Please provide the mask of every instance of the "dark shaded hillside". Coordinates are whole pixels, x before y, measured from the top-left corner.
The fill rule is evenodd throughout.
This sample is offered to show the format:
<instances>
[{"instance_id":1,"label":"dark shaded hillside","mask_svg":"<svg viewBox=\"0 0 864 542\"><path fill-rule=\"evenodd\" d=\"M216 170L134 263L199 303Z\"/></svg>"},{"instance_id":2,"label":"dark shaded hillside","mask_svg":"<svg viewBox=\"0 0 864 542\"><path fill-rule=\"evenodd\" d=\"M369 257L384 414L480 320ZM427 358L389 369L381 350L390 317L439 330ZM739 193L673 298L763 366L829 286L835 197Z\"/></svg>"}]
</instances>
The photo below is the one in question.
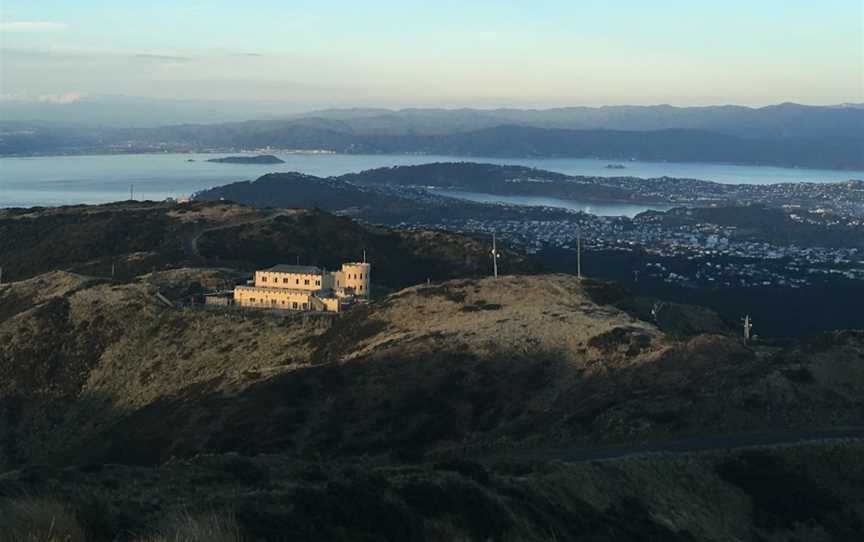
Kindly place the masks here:
<instances>
[{"instance_id":1,"label":"dark shaded hillside","mask_svg":"<svg viewBox=\"0 0 864 542\"><path fill-rule=\"evenodd\" d=\"M230 264L240 263L244 267L265 267L279 263L299 261L306 265L314 265L337 270L344 261L359 261L365 252L374 266L373 276L376 283L396 288L424 282L466 276L481 276L489 274L491 267L488 241L474 239L442 231L408 231L359 226L350 219L316 211L305 211L278 217L268 222L255 223L205 234L199 242L202 255L209 260ZM503 250L502 266L506 272L519 273L536 272L540 267L525 257L511 251Z\"/></svg>"},{"instance_id":2,"label":"dark shaded hillside","mask_svg":"<svg viewBox=\"0 0 864 542\"><path fill-rule=\"evenodd\" d=\"M165 526L165 520L180 513L197 521L214 516L229 525L236 523L244 540L345 541L367 540L409 542L514 540L529 542L567 541L654 542L856 540L860 523L864 477L860 460L864 443L834 442L696 454L642 456L589 463L510 462L488 465L462 460L407 466L387 466L345 462L302 462L279 456L203 455L150 468L118 466L25 469L0 476L0 497L12 497L10 501L0 500L0 513L9 505L29 503L21 495L61 502L54 509L64 510L96 541L140 540ZM63 536L66 523L60 521L54 534ZM159 530L169 540L179 539Z\"/></svg>"},{"instance_id":3,"label":"dark shaded hillside","mask_svg":"<svg viewBox=\"0 0 864 542\"><path fill-rule=\"evenodd\" d=\"M367 223L397 226L406 223L418 223L437 224L449 218L502 219L526 220L530 218L536 209L525 207L503 208L497 205L487 205L424 193L421 200L401 196L397 187L417 185L425 182L447 186L473 185L473 175L477 174L476 182L502 193L502 188L509 188L511 193L529 193L536 183L529 187L516 183L504 183L511 168L481 164L431 164L427 166L384 168L336 178L323 178L294 173L279 173L267 174L253 181L236 182L197 193L194 198L199 201L230 201L263 209L278 208L315 208L357 218ZM629 193L619 189L579 183L579 195L590 198L605 199L624 199ZM564 218L570 216L566 210L555 211L543 210L543 216ZM565 185L543 185L556 193L567 192L574 184ZM537 171L537 175L563 176L556 173ZM516 171L535 172L527 168L512 168ZM433 171L434 179L426 176Z\"/></svg>"},{"instance_id":4,"label":"dark shaded hillside","mask_svg":"<svg viewBox=\"0 0 864 542\"><path fill-rule=\"evenodd\" d=\"M343 175L337 179L357 185L382 186L400 186L462 190L493 194L553 197L583 201L619 202L639 199L639 195L630 188L612 184L619 179L573 177L555 172L519 166L512 166L467 162L451 162L381 168ZM476 212L480 214L484 210L478 206ZM445 208L439 212L443 214L449 211ZM692 182L681 179L682 184ZM643 182L650 181L638 179Z\"/></svg>"},{"instance_id":5,"label":"dark shaded hillside","mask_svg":"<svg viewBox=\"0 0 864 542\"><path fill-rule=\"evenodd\" d=\"M131 275L143 272L151 267L182 259L183 255L179 237L184 225L168 217L169 208L159 204L125 204L121 203L90 207L47 209L10 209L0 211L0 264L3 268L6 280L24 278L55 269L73 268L91 270L103 275L110 273L112 262L120 263L126 256L137 254L141 257L119 268L120 274Z\"/></svg>"},{"instance_id":6,"label":"dark shaded hillside","mask_svg":"<svg viewBox=\"0 0 864 542\"><path fill-rule=\"evenodd\" d=\"M678 438L725 450L740 436L786 434L785 443L824 428L843 432L862 425L864 333L848 331L781 345L746 346L717 328L716 315L678 305L679 322L660 321L661 329L641 318L647 307L613 285L561 275L465 279L411 287L335 318L169 307L155 298L156 285L178 280L168 291L197 280L193 269L118 284L57 272L0 287L0 518L6 530L28 527L26 513L48 509L50 519L64 517L87 532L88 540L135 540L158 531L173 541L164 521L183 511L186 523L215 514L254 541L289 535L298 540L549 540L711 540L844 540L861 525L861 444L857 441L671 455ZM586 447L604 459L585 463ZM628 457L645 448L659 453ZM53 507L32 499L59 500ZM70 523L47 521L58 529Z\"/></svg>"},{"instance_id":7,"label":"dark shaded hillside","mask_svg":"<svg viewBox=\"0 0 864 542\"><path fill-rule=\"evenodd\" d=\"M398 288L426 281L488 274L490 267L488 242L445 232L420 230L404 231L362 225L348 218L335 216L320 210L259 210L227 202L213 201L183 205L131 202L104 205L43 209L8 209L0 211L0 265L3 269L5 282L27 278L52 270L64 270L104 277L126 280L149 271L210 263L231 266L246 271L279 263L293 263L299 258L303 263L337 269L343 261L361 260L364 249L375 266L375 283L388 288ZM522 255L506 250L506 268L511 272L535 272L540 267ZM281 185L283 176L267 176L264 182L274 182ZM306 178L298 177L297 186L306 186ZM311 178L310 183L329 183L324 179ZM291 201L298 201L288 190Z\"/></svg>"},{"instance_id":8,"label":"dark shaded hillside","mask_svg":"<svg viewBox=\"0 0 864 542\"><path fill-rule=\"evenodd\" d=\"M368 170L357 173L351 173L337 177L341 180L359 185L432 186L439 188L461 188L481 191L493 191L506 182L516 180L542 182L560 182L571 178L564 174L520 166L507 166L468 162L458 163L433 163L414 166L401 166Z\"/></svg>"},{"instance_id":9,"label":"dark shaded hillside","mask_svg":"<svg viewBox=\"0 0 864 542\"><path fill-rule=\"evenodd\" d=\"M329 211L367 207L382 209L395 208L402 212L410 212L416 205L409 201L401 198L384 195L340 180L323 178L297 173L272 173L260 177L253 181L236 182L202 191L195 195L195 199L201 201L212 201L225 200L261 208L281 207L286 208L316 208Z\"/></svg>"},{"instance_id":10,"label":"dark shaded hillside","mask_svg":"<svg viewBox=\"0 0 864 542\"><path fill-rule=\"evenodd\" d=\"M683 315L695 315L704 323L686 329L666 319L660 323L674 336L639 318L640 306L622 304L621 294L602 284L561 275L452 281L408 288L351 312L331 323L301 316L168 308L154 297L156 289L148 280L125 285L89 283L78 277L57 273L0 288L0 349L0 372L11 385L0 390L0 460L10 466L29 462L158 464L171 458L212 452L275 453L317 458L374 457L389 460L496 453L537 447L653 443L683 438L718 438L741 432L803 431L862 426L859 404L864 385L858 366L864 342L860 331L826 335L811 343L747 348L731 337L717 334L716 316L682 307ZM630 313L607 304L610 300Z\"/></svg>"}]
</instances>

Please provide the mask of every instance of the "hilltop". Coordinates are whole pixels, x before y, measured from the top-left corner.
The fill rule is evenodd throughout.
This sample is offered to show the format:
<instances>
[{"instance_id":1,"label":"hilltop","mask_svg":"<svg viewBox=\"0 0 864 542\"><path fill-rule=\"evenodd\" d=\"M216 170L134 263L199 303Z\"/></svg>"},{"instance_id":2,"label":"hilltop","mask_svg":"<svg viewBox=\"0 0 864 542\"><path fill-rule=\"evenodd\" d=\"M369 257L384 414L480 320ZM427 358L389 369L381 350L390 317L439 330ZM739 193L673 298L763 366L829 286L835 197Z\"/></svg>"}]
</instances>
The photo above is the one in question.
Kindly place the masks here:
<instances>
[{"instance_id":1,"label":"hilltop","mask_svg":"<svg viewBox=\"0 0 864 542\"><path fill-rule=\"evenodd\" d=\"M4 286L0 292L0 371L4 376L2 407L19 411L16 423L6 426L2 454L8 466L28 460L152 463L203 452L283 453L348 458L360 454L413 457L459 449L484 451L542 445L583 445L642 442L749 431L822 429L859 424L857 405L863 387L855 369L864 337L854 333L825 337L818 344L749 349L719 329L673 336L606 301L616 296L602 283L583 283L564 275L450 281L404 289L336 320L169 308L155 296L157 288L150 277L122 285L59 272ZM253 430L254 441L237 437ZM192 272L177 280L191 282Z\"/></svg>"},{"instance_id":2,"label":"hilltop","mask_svg":"<svg viewBox=\"0 0 864 542\"><path fill-rule=\"evenodd\" d=\"M857 496L825 480L858 480L847 466L860 447L856 442L751 452L627 458L640 450L670 451L681 438L699 447L733 447L753 435L784 443L826 429L842 435L861 424L863 333L843 332L786 344L745 346L708 312L684 305L653 323L643 303L610 284L560 274L453 280L405 288L337 317L168 307L156 294L179 295L196 283L230 279L230 272L218 269L179 269L144 275L123 283L57 271L0 287L0 467L20 469L1 476L0 495L44 495L64 500L100 539L152 529L157 516L181 510L231 512L247 534L266 538L278 524L305 540L376 533L388 539L484 539L505 535L532 540L539 525L549 525L562 541L599 529L616 540L636 540L648 529L662 539L696 540L800 531L797 514L807 508L810 529L846 532ZM610 449L608 462L582 465L586 450ZM719 502L730 511L726 522L710 520ZM782 505L772 504L780 493L800 496ZM382 522L359 521L370 513L384 515ZM668 519L670 502L681 512Z\"/></svg>"},{"instance_id":3,"label":"hilltop","mask_svg":"<svg viewBox=\"0 0 864 542\"><path fill-rule=\"evenodd\" d=\"M381 273L376 275L376 281L385 288L398 288L424 281L483 274L488 270L488 247L486 242L456 234L430 230L400 230L369 226L316 209L297 209L261 210L221 201L179 205L171 203L125 202L104 205L0 210L0 261L5 281L25 279L55 268L94 276L111 277L126 280L156 270L205 265L227 266L247 272L261 267L298 260L306 264L335 268L343 262L359 259L364 251L380 265ZM534 272L539 266L515 252L506 251L510 272Z\"/></svg>"}]
</instances>

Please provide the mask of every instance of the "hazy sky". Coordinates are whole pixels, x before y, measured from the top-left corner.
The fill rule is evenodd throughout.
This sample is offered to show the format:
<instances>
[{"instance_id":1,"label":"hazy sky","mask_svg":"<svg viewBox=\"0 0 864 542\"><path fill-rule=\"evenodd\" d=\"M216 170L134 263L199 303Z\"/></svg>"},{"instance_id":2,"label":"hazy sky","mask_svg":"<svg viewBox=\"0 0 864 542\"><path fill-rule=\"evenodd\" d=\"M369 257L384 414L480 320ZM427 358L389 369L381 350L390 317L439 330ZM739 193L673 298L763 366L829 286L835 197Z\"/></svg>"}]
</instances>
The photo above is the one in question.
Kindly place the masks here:
<instances>
[{"instance_id":1,"label":"hazy sky","mask_svg":"<svg viewBox=\"0 0 864 542\"><path fill-rule=\"evenodd\" d=\"M682 105L730 103L756 105L789 101L817 104L864 101L864 0L603 0L276 1L270 0L188 2L181 0L0 0L0 94L7 98L71 101L82 95L123 95L211 99L283 101L305 107L360 105L402 106L538 106L669 103Z\"/></svg>"}]
</instances>

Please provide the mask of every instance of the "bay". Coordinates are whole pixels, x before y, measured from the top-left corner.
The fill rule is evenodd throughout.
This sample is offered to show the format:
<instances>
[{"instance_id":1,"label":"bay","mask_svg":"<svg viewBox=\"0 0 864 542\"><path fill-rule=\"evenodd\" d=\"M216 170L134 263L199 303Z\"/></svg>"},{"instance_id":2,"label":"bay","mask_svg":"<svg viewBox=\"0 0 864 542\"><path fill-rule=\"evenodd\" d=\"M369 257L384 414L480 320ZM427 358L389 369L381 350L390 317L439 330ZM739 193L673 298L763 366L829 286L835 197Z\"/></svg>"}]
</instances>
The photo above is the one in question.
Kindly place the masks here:
<instances>
[{"instance_id":1,"label":"bay","mask_svg":"<svg viewBox=\"0 0 864 542\"><path fill-rule=\"evenodd\" d=\"M549 207L577 210L600 216L624 216L633 217L647 210L665 211L672 207L667 205L633 204L609 202L609 203L586 202L548 197L530 196L518 196L502 195L440 189L442 190L430 190L435 194L448 197L482 203L502 203L514 205Z\"/></svg>"},{"instance_id":2,"label":"bay","mask_svg":"<svg viewBox=\"0 0 864 542\"><path fill-rule=\"evenodd\" d=\"M631 176L649 178L664 176L700 179L724 183L765 184L779 182L830 182L864 178L864 173L858 172L712 164L656 162L625 162L625 169L608 169L608 161L589 159L552 158L544 159L513 159L424 155L380 155L294 154L274 153L287 163L262 165L213 163L205 161L215 156L211 154L166 154L153 154L22 157L0 158L0 207L22 207L104 203L128 199L133 188L135 199L159 200L191 194L200 190L237 181L252 180L266 173L295 171L316 176L332 176L374 168L428 163L469 161L533 167L573 175L604 176ZM562 204L558 199L555 206L572 206L572 202ZM577 202L573 208L583 208Z\"/></svg>"}]
</instances>

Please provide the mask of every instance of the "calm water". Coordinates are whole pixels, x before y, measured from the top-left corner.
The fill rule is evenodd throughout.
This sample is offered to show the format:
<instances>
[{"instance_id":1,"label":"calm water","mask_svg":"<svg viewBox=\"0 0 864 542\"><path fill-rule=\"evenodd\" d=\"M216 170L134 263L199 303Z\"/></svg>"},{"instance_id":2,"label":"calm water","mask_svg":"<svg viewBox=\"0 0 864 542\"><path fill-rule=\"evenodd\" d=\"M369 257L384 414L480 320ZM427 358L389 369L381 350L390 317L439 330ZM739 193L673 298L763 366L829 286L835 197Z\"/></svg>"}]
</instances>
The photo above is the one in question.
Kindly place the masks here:
<instances>
[{"instance_id":1,"label":"calm water","mask_svg":"<svg viewBox=\"0 0 864 542\"><path fill-rule=\"evenodd\" d=\"M851 172L687 163L626 162L627 170L605 169L609 162L590 159L508 159L419 155L278 155L287 163L272 165L243 165L210 163L203 161L215 155L193 154L147 154L142 155L74 156L18 158L0 158L0 207L101 203L129 198L130 185L134 185L135 198L156 200L190 194L203 189L237 181L252 180L266 173L293 171L319 176L330 176L379 167L449 161L470 161L535 167L575 175L658 177L665 176L694 178L726 183L764 184L778 182L817 181L822 182L864 178L864 172ZM582 208L578 203L540 198L526 198L541 204ZM595 212L602 213L599 206L594 205ZM635 209L616 214L628 214Z\"/></svg>"},{"instance_id":2,"label":"calm water","mask_svg":"<svg viewBox=\"0 0 864 542\"><path fill-rule=\"evenodd\" d=\"M656 205L636 205L620 203L591 203L547 197L515 196L499 195L451 190L433 190L436 194L444 196L484 203L506 203L520 205L552 207L579 210L599 216L627 216L632 217L646 210L668 210L672 206Z\"/></svg>"}]
</instances>

